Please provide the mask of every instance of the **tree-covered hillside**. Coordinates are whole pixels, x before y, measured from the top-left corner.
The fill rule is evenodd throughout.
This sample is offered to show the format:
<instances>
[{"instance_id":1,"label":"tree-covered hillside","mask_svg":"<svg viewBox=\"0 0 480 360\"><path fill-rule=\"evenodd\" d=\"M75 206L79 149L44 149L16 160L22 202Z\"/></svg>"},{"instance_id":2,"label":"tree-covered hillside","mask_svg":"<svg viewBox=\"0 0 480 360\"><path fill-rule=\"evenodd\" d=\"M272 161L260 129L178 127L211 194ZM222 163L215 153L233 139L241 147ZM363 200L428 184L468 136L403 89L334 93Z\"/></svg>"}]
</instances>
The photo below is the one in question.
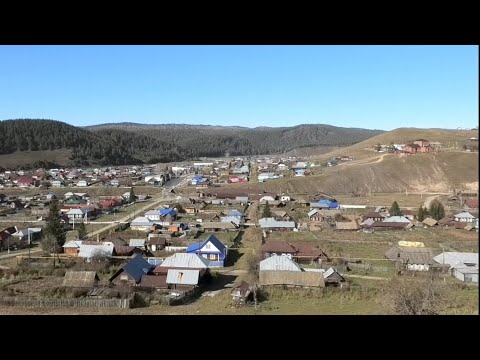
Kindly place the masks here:
<instances>
[{"instance_id":1,"label":"tree-covered hillside","mask_svg":"<svg viewBox=\"0 0 480 360\"><path fill-rule=\"evenodd\" d=\"M347 146L369 138L382 132L376 130L350 129L324 125L302 125L290 128L259 128L253 129L237 127L231 127L183 125L152 125L126 124L110 124L86 128L75 127L62 122L50 120L18 119L0 121L0 154L10 154L16 152L67 149L71 150L70 163L61 165L114 165L178 161L204 157L223 156L227 151L231 155L247 155L280 153L301 147L324 145L329 146Z\"/></svg>"}]
</instances>

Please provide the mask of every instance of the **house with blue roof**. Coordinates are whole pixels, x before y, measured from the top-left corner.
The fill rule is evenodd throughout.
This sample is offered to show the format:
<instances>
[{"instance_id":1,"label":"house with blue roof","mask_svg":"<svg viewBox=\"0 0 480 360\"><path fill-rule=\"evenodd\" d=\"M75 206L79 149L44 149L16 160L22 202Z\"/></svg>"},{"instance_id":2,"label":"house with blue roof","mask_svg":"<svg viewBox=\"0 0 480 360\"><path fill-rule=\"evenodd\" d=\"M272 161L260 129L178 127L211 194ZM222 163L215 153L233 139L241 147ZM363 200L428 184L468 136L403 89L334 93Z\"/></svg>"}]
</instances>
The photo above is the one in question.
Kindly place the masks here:
<instances>
[{"instance_id":1,"label":"house with blue roof","mask_svg":"<svg viewBox=\"0 0 480 360\"><path fill-rule=\"evenodd\" d=\"M228 253L228 248L215 237L212 233L205 241L198 243L193 244L188 247L187 248L186 252L200 255L209 261L209 267L223 267L226 258Z\"/></svg>"},{"instance_id":2,"label":"house with blue roof","mask_svg":"<svg viewBox=\"0 0 480 360\"><path fill-rule=\"evenodd\" d=\"M332 201L326 199L322 199L317 202L312 202L310 203L310 207L312 208L323 209L321 208L328 209L337 209L340 207L339 206L338 202Z\"/></svg>"},{"instance_id":3,"label":"house with blue roof","mask_svg":"<svg viewBox=\"0 0 480 360\"><path fill-rule=\"evenodd\" d=\"M116 285L121 286L123 285L136 286L141 283L142 276L149 274L155 267L155 265L149 263L143 256L139 254L135 254L132 258L109 279L109 283Z\"/></svg>"},{"instance_id":4,"label":"house with blue roof","mask_svg":"<svg viewBox=\"0 0 480 360\"><path fill-rule=\"evenodd\" d=\"M164 209L160 209L160 217L165 220L167 221L171 221L176 220L177 216L177 212L172 208L168 208Z\"/></svg>"},{"instance_id":5,"label":"house with blue roof","mask_svg":"<svg viewBox=\"0 0 480 360\"><path fill-rule=\"evenodd\" d=\"M231 210L229 210L226 214L226 216L231 217L236 217L240 219L241 219L243 215L242 214L239 210L233 209Z\"/></svg>"}]
</instances>

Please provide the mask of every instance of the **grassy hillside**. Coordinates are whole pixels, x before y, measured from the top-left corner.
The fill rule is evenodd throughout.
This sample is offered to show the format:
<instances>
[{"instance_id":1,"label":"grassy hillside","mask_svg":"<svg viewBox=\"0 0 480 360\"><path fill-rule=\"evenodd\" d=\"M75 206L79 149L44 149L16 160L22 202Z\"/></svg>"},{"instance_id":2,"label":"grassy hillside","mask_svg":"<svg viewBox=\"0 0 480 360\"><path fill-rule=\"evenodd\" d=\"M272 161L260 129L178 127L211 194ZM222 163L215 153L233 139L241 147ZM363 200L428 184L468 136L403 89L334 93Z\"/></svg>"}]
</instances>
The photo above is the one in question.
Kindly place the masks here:
<instances>
[{"instance_id":1,"label":"grassy hillside","mask_svg":"<svg viewBox=\"0 0 480 360\"><path fill-rule=\"evenodd\" d=\"M445 152L433 154L420 154L411 157L401 158L391 154L385 155L374 162L364 162L341 165L336 167L322 169L319 175L273 180L263 183L236 184L231 186L236 188L254 191L268 191L298 193L324 192L329 193L375 192L379 193L411 191L416 192L446 192L454 188L478 189L478 153L456 152Z\"/></svg>"},{"instance_id":2,"label":"grassy hillside","mask_svg":"<svg viewBox=\"0 0 480 360\"><path fill-rule=\"evenodd\" d=\"M330 153L313 155L312 157L321 160L326 160L332 157L342 155L347 155L354 156L359 159L370 157L376 155L372 147L377 144L386 144L395 143L400 144L422 138L434 142L441 142L443 147L448 147L457 146L461 149L463 142L472 137L478 137L479 134L478 130L458 130L436 129L400 128L374 136L366 140L347 147L334 150Z\"/></svg>"}]
</instances>

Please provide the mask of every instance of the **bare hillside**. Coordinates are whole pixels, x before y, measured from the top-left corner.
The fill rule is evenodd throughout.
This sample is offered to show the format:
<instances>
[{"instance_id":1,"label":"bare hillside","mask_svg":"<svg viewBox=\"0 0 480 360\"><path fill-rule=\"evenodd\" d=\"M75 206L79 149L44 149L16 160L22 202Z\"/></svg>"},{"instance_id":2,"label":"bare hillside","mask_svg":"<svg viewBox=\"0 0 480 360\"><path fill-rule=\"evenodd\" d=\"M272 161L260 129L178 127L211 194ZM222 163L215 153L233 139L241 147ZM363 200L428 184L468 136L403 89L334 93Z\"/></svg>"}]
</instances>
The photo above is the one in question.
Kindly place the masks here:
<instances>
[{"instance_id":1,"label":"bare hillside","mask_svg":"<svg viewBox=\"0 0 480 360\"><path fill-rule=\"evenodd\" d=\"M324 192L329 193L346 193L359 192L363 193L374 192L402 192L406 190L414 192L447 192L453 188L478 189L478 153L456 152L446 152L433 154L420 154L406 158L400 158L395 155L385 154L371 162L362 161L356 164L346 165L323 169L319 175L283 179L262 183L236 184L231 187L248 189L254 191L268 191L298 193Z\"/></svg>"},{"instance_id":2,"label":"bare hillside","mask_svg":"<svg viewBox=\"0 0 480 360\"><path fill-rule=\"evenodd\" d=\"M434 142L440 142L445 147L452 147L456 146L461 148L463 142L472 137L478 138L479 133L478 130L459 130L437 129L399 128L370 138L366 140L347 147L336 149L326 154L322 153L312 156L313 159L326 160L334 156L345 155L354 156L360 159L378 155L373 151L373 146L377 144L388 144L395 143L400 144L422 138Z\"/></svg>"}]
</instances>

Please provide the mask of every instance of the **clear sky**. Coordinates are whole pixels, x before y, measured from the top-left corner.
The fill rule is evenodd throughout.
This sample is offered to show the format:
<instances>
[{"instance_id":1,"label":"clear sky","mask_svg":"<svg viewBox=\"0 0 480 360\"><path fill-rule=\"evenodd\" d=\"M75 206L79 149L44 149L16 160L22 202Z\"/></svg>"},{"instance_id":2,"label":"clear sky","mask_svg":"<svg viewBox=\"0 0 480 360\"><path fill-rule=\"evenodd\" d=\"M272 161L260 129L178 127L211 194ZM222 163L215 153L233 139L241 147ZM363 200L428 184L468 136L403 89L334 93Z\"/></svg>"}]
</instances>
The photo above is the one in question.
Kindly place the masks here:
<instances>
[{"instance_id":1,"label":"clear sky","mask_svg":"<svg viewBox=\"0 0 480 360\"><path fill-rule=\"evenodd\" d=\"M307 123L389 130L401 127L469 128L478 126L479 55L477 46L176 46L98 46L0 46L0 119L33 118L55 119L79 126L111 122L168 123L255 126L290 126Z\"/></svg>"}]
</instances>

